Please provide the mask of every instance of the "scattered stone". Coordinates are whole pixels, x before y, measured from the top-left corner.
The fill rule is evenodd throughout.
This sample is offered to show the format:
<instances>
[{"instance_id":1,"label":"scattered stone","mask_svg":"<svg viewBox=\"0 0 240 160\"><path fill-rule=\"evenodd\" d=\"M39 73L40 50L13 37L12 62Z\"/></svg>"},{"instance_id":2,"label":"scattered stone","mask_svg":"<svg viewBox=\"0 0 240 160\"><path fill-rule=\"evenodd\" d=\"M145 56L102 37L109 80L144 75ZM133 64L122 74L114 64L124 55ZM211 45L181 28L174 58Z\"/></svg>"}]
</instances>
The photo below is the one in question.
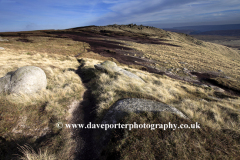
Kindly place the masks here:
<instances>
[{"instance_id":1,"label":"scattered stone","mask_svg":"<svg viewBox=\"0 0 240 160\"><path fill-rule=\"evenodd\" d=\"M21 133L22 133L22 129L23 129L27 126L25 126L27 118L27 116L22 116L24 117L18 117L21 119L18 120L18 124L12 129L12 133L16 134Z\"/></svg>"},{"instance_id":2,"label":"scattered stone","mask_svg":"<svg viewBox=\"0 0 240 160\"><path fill-rule=\"evenodd\" d=\"M208 98L209 98L216 101L220 101L221 99L211 96L208 96Z\"/></svg>"},{"instance_id":3,"label":"scattered stone","mask_svg":"<svg viewBox=\"0 0 240 160\"><path fill-rule=\"evenodd\" d=\"M33 66L23 66L25 67L18 68L16 71L12 72L8 72L4 77L0 78L0 93L2 93L3 92L12 94L13 93L19 94L20 93L30 94L35 93L40 90L46 88L47 84L46 74L45 73L41 68Z\"/></svg>"},{"instance_id":4,"label":"scattered stone","mask_svg":"<svg viewBox=\"0 0 240 160\"><path fill-rule=\"evenodd\" d=\"M6 39L3 39L1 36L0 39L0 41L10 41Z\"/></svg>"},{"instance_id":5,"label":"scattered stone","mask_svg":"<svg viewBox=\"0 0 240 160\"><path fill-rule=\"evenodd\" d=\"M205 84L204 84L199 85L206 88L209 87L209 86Z\"/></svg>"},{"instance_id":6,"label":"scattered stone","mask_svg":"<svg viewBox=\"0 0 240 160\"><path fill-rule=\"evenodd\" d=\"M172 74L170 75L174 74L170 71L165 72L168 74Z\"/></svg>"},{"instance_id":7,"label":"scattered stone","mask_svg":"<svg viewBox=\"0 0 240 160\"><path fill-rule=\"evenodd\" d=\"M0 50L5 50L5 48L1 47L0 46Z\"/></svg>"},{"instance_id":8,"label":"scattered stone","mask_svg":"<svg viewBox=\"0 0 240 160\"><path fill-rule=\"evenodd\" d=\"M225 90L220 88L216 86L210 85L211 88L218 92L224 92Z\"/></svg>"},{"instance_id":9,"label":"scattered stone","mask_svg":"<svg viewBox=\"0 0 240 160\"><path fill-rule=\"evenodd\" d=\"M222 78L231 79L230 77L226 76L225 76Z\"/></svg>"},{"instance_id":10,"label":"scattered stone","mask_svg":"<svg viewBox=\"0 0 240 160\"><path fill-rule=\"evenodd\" d=\"M218 72L224 72L222 70L218 70Z\"/></svg>"},{"instance_id":11,"label":"scattered stone","mask_svg":"<svg viewBox=\"0 0 240 160\"><path fill-rule=\"evenodd\" d=\"M140 81L145 83L141 78L134 74L121 68L122 67L118 67L115 62L110 61L106 61L100 64L94 65L95 68L102 71L109 71L116 72L120 74L123 74L131 78L133 78Z\"/></svg>"},{"instance_id":12,"label":"scattered stone","mask_svg":"<svg viewBox=\"0 0 240 160\"><path fill-rule=\"evenodd\" d=\"M208 103L208 101L204 99L200 99L200 101L207 103Z\"/></svg>"},{"instance_id":13,"label":"scattered stone","mask_svg":"<svg viewBox=\"0 0 240 160\"><path fill-rule=\"evenodd\" d=\"M187 68L183 68L184 72L185 71L189 70Z\"/></svg>"},{"instance_id":14,"label":"scattered stone","mask_svg":"<svg viewBox=\"0 0 240 160\"><path fill-rule=\"evenodd\" d=\"M186 64L186 62L178 62L181 64Z\"/></svg>"},{"instance_id":15,"label":"scattered stone","mask_svg":"<svg viewBox=\"0 0 240 160\"><path fill-rule=\"evenodd\" d=\"M193 78L197 78L197 76L196 75L188 74Z\"/></svg>"}]
</instances>

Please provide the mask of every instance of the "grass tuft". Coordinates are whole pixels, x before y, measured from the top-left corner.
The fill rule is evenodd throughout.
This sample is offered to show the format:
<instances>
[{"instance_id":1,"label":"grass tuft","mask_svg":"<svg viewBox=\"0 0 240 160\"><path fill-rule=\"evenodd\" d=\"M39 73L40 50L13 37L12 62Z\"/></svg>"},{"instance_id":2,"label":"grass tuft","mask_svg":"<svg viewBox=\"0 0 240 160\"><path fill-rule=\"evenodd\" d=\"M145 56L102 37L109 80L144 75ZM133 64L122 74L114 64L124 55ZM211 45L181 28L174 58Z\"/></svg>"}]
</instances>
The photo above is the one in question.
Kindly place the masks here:
<instances>
[{"instance_id":1,"label":"grass tuft","mask_svg":"<svg viewBox=\"0 0 240 160\"><path fill-rule=\"evenodd\" d=\"M56 155L49 154L47 150L43 152L40 150L39 149L39 153L36 153L32 147L28 145L23 145L25 146L21 146L20 145L19 150L22 152L23 156L19 158L22 160L55 160L58 159L54 156Z\"/></svg>"}]
</instances>

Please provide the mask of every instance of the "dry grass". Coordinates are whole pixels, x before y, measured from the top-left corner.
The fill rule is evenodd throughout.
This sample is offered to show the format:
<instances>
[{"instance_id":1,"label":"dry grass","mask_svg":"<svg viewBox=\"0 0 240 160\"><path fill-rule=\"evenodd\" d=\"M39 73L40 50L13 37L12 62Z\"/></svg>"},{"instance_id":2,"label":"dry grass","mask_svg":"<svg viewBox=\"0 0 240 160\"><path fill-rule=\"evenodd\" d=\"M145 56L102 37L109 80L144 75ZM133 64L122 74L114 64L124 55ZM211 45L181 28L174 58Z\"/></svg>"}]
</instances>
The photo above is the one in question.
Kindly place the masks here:
<instances>
[{"instance_id":1,"label":"dry grass","mask_svg":"<svg viewBox=\"0 0 240 160\"><path fill-rule=\"evenodd\" d=\"M36 153L32 147L31 149L31 146L26 145L24 146L20 146L20 150L23 154L24 156L19 158L22 160L56 160L56 157L53 155L49 154L47 150L42 153L40 149L39 153Z\"/></svg>"},{"instance_id":2,"label":"dry grass","mask_svg":"<svg viewBox=\"0 0 240 160\"><path fill-rule=\"evenodd\" d=\"M96 78L96 83L93 88L93 93L98 103L98 108L97 110L99 118L103 116L105 112L113 103L119 99L124 98L130 97L135 98L145 98L152 99L166 103L174 106L187 114L191 118L213 126L216 127L216 125L221 126L227 127L229 123L224 123L223 119L225 119L233 112L237 111L238 107L236 108L240 103L239 99L231 100L233 99L226 99L226 98L219 102L214 100L211 96L215 96L214 90L191 85L184 82L178 81L173 80L165 76L157 77L153 74L148 73L143 71L128 68L128 70L142 78L146 83L134 81L123 75L120 76L112 74L100 73ZM204 112L202 111L216 112L216 114L219 114L219 104L226 106L233 110L228 115L224 114L218 115L217 116L216 122L208 120L206 120L210 117L203 116ZM89 59L84 59L85 68L90 70L94 70L94 64L100 63L100 61ZM234 131L238 126L238 119L233 122L231 126L235 124ZM195 105L197 107L190 107Z\"/></svg>"},{"instance_id":3,"label":"dry grass","mask_svg":"<svg viewBox=\"0 0 240 160\"><path fill-rule=\"evenodd\" d=\"M2 156L9 157L11 153L16 152L16 148L12 147L14 143L24 143L18 139L21 137L26 137L26 143L39 147L45 143L47 139L43 141L39 142L39 137L46 136L51 137L51 144L50 148L54 151L59 153L57 157L65 160L71 149L74 145L71 140L70 132L64 131L64 129L60 131L54 126L58 122L67 123L68 107L73 100L82 100L82 96L85 89L79 76L75 72L79 65L78 61L74 58L70 56L53 55L49 57L47 54L39 53L32 55L24 54L24 51L16 51L12 49L8 49L0 52L1 56L0 65L1 70L0 77L4 76L8 72L13 71L20 67L30 65L37 66L44 70L47 76L47 89L35 94L27 95L22 94L21 96L11 95L6 95L2 94L0 99L1 107L0 111L1 115L0 128L0 134L7 142L3 149L1 145ZM12 150L12 152L6 152L5 150Z\"/></svg>"},{"instance_id":4,"label":"dry grass","mask_svg":"<svg viewBox=\"0 0 240 160\"><path fill-rule=\"evenodd\" d=\"M239 73L240 66L238 62L240 61L238 51L216 44L204 42L205 46L201 46L189 44L182 42L178 40L173 40L175 41L168 42L176 45L180 45L182 47L177 47L162 45L158 45L152 44L150 45L134 43L135 42L127 42L131 44L130 48L131 47L144 53L144 57L154 60L158 61L155 66L155 67L160 69L165 68L178 68L181 70L186 67L188 70L207 71L213 71L218 72L218 70L222 70L226 75L240 80ZM181 63L184 62L185 64Z\"/></svg>"},{"instance_id":5,"label":"dry grass","mask_svg":"<svg viewBox=\"0 0 240 160\"><path fill-rule=\"evenodd\" d=\"M111 40L129 44L125 47L133 48L143 53L145 58L157 61L154 67L161 69L175 68L174 69L175 74L183 75L182 70L184 67L190 70L203 71L213 71L218 72L218 70L222 70L226 76L232 77L235 79L240 80L240 62L240 56L239 58L240 51L217 44L201 41L193 38L184 34L170 32L159 29L151 28L144 28L141 30L138 29L138 26L134 26L131 28L127 26L121 26L121 28L112 26L105 27L100 27L96 29L94 28L91 30L103 30L111 32L122 32L123 36L134 36L131 34L136 34L137 36L144 35L145 38L149 37L162 40L166 43L175 45L177 46L171 46L163 44L142 44L130 41L117 40L111 39ZM178 67L180 71L176 71Z\"/></svg>"},{"instance_id":6,"label":"dry grass","mask_svg":"<svg viewBox=\"0 0 240 160\"><path fill-rule=\"evenodd\" d=\"M50 56L53 54L68 56L73 56L79 53L83 53L87 51L88 48L89 50L89 44L82 42L74 41L70 39L64 38L47 37L35 36L28 36L30 37L25 37L21 38L17 37L4 37L4 38L9 40L9 42L0 43L1 47L14 50L17 52L22 51L21 53L24 54L33 55L39 53L45 53L49 55ZM26 40L31 41L29 42L23 42L21 41Z\"/></svg>"},{"instance_id":7,"label":"dry grass","mask_svg":"<svg viewBox=\"0 0 240 160\"><path fill-rule=\"evenodd\" d=\"M238 155L240 147L240 142L234 138L240 136L239 124L240 120L240 99L224 98L220 100L216 100L215 93L212 89L197 87L184 82L173 80L165 76L159 76L135 69L122 67L140 76L146 83L134 81L122 75L120 76L113 73L101 73L97 72L95 78L91 80L93 94L97 100L97 107L98 118L96 123L100 123L102 118L112 104L119 99L132 97L133 98L143 98L155 100L163 102L175 107L184 113L194 122L200 123L202 127L202 131L167 131L161 131L137 130L129 132L125 130L120 133L116 130L115 139L112 140L115 143L110 143L102 153L104 156L101 158L113 159L173 159L177 158L192 159L224 159L233 158ZM155 124L167 122L180 124L188 123L177 118L173 118L167 114L161 119L157 116L145 117L140 114L130 114L123 123L130 124L137 121L139 124L148 123ZM93 65L101 62L90 59L83 59L85 66L82 68L93 69ZM164 141L159 135L166 137ZM230 132L223 133L223 129ZM214 145L216 149L211 149ZM163 136L165 135L172 135L170 136Z\"/></svg>"},{"instance_id":8,"label":"dry grass","mask_svg":"<svg viewBox=\"0 0 240 160\"><path fill-rule=\"evenodd\" d=\"M102 153L102 159L235 159L239 157L240 144L239 140L240 136L240 99L224 96L220 99L214 90L210 88L205 88L169 78L139 70L139 66L128 67L119 63L115 59L103 57L93 52L85 52L89 45L81 42L76 42L66 38L47 37L41 32L35 32L40 35L27 37L28 43L17 41L20 37L4 37L10 40L9 42L0 42L0 46L7 50L0 50L0 78L8 72L13 71L22 66L33 65L42 68L46 73L48 82L47 89L31 96L23 95L21 97L12 95L0 95L0 143L0 156L10 158L13 154L20 153L15 144L22 146L27 142L35 150L39 150L38 154L28 147L23 148L23 159L32 159L44 156L48 158L65 159L69 158L71 151L75 146L68 131L56 129L55 122L67 122L69 105L75 100L82 100L82 96L85 89L82 82L88 82L97 106L97 122L101 122L102 118L112 104L122 98L145 98L163 102L179 109L194 122L198 122L202 126L200 130L152 130L134 130L130 131L124 130L115 130L111 141ZM124 41L132 46L127 46L143 52L146 58L156 60L155 68L186 68L199 71L216 71L220 69L228 76L233 78L227 82L222 79L211 79L214 81L225 86L239 88L240 57L238 51L216 44L198 41L187 36L150 28L136 29L127 27L117 28L120 34L134 36L131 32L126 33L122 31L130 31L135 34L144 34L145 37L150 36L154 38L165 39L168 43L180 46L176 47L157 44L142 44ZM170 122L180 124L189 122L174 115L163 113L154 114L150 113L131 114L123 119L122 123L150 123L154 124ZM103 73L95 69L94 65L106 60L111 60L115 62L121 67L141 77L146 83L132 80L125 76L112 73ZM74 72L81 64L82 79ZM114 27L107 25L106 30L115 31ZM82 52L77 62L77 59L72 56ZM181 70L173 70L178 74L182 74ZM45 139L40 141L38 138L45 135ZM46 151L40 153L40 149ZM9 149L10 153L6 154ZM184 64L178 62L186 62Z\"/></svg>"},{"instance_id":9,"label":"dry grass","mask_svg":"<svg viewBox=\"0 0 240 160\"><path fill-rule=\"evenodd\" d=\"M240 38L239 36L229 36L213 35L193 35L195 38L209 42L214 43L215 43L227 46L234 48L237 48L239 51L240 47L239 42L240 42L239 38Z\"/></svg>"},{"instance_id":10,"label":"dry grass","mask_svg":"<svg viewBox=\"0 0 240 160\"><path fill-rule=\"evenodd\" d=\"M111 140L107 147L104 150L102 154L101 159L122 159L126 160L131 159L185 159L189 160L196 159L239 159L239 151L240 147L239 143L240 133L229 130L217 130L213 128L200 124L201 129L175 129L177 130L169 129L164 130L162 129L157 129L153 130L149 129L133 129L130 131L126 129L124 130L113 130L113 135ZM120 123L127 124L132 124L136 121L136 124L168 124L168 123L180 125L181 124L188 124L190 127L190 122L175 115L171 114L167 112L163 112L155 114L146 112L139 114L132 114L129 116L124 118Z\"/></svg>"}]
</instances>

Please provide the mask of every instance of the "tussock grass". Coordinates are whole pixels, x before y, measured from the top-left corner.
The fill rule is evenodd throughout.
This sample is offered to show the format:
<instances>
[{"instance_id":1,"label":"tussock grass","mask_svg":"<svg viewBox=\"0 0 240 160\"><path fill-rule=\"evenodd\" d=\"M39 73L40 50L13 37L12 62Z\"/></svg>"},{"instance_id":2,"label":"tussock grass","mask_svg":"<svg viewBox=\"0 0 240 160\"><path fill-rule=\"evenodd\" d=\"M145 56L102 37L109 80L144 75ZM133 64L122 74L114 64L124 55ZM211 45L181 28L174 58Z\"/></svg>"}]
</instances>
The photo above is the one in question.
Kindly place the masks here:
<instances>
[{"instance_id":1,"label":"tussock grass","mask_svg":"<svg viewBox=\"0 0 240 160\"><path fill-rule=\"evenodd\" d=\"M50 138L51 144L51 149L55 152L57 159L67 159L71 150L75 145L72 143L70 131L60 130L55 126L57 122L67 123L68 111L69 110L68 106L75 100L82 100L83 93L85 89L79 76L75 72L79 65L78 61L74 58L70 56L55 55L55 57L50 57L46 54L42 54L38 53L33 55L16 53L14 50L9 49L6 51L1 52L0 69L0 77L4 76L7 72L13 71L20 67L30 65L40 67L46 73L47 79L47 88L37 93L29 95L23 94L18 95L12 94L9 95L5 94L1 94L0 102L1 104L0 112L1 116L0 126L0 135L6 142L5 147L1 146L1 151L3 157L10 157L15 152L19 152L13 146L14 143L23 143L18 140L22 136L28 139L24 142L41 149L43 145L48 138L40 141L39 138L45 136ZM34 158L37 154L30 154L28 152L26 156ZM40 157L46 154L44 153L39 155ZM11 152L8 152L4 149L11 150ZM14 136L13 140L10 139Z\"/></svg>"},{"instance_id":2,"label":"tussock grass","mask_svg":"<svg viewBox=\"0 0 240 160\"><path fill-rule=\"evenodd\" d=\"M240 113L237 108L239 108L239 98L235 101L230 100L214 101L199 101L188 99L184 99L183 101L178 104L173 104L171 105L177 108L181 108L190 118L191 116L194 121L197 121L205 125L219 130L225 128L240 132L239 131L239 113Z\"/></svg>"},{"instance_id":3,"label":"tussock grass","mask_svg":"<svg viewBox=\"0 0 240 160\"><path fill-rule=\"evenodd\" d=\"M240 79L239 75L240 67L239 63L240 59L239 57L240 51L236 50L217 44L201 41L198 42L198 40L176 33L161 31L152 33L159 38L156 39L166 40L170 44L176 45L182 47L177 47L161 44L142 44L130 41L118 40L113 40L128 44L123 46L132 48L137 50L143 53L143 57L148 59L157 61L155 65L156 68L161 70L163 68L170 68L179 69L180 71L174 71L177 75L182 75L181 69L186 68L189 70L194 70L203 72L207 71L211 71L218 72L218 70L222 70L224 75L231 77L239 81ZM130 31L134 32L133 30Z\"/></svg>"},{"instance_id":4,"label":"tussock grass","mask_svg":"<svg viewBox=\"0 0 240 160\"><path fill-rule=\"evenodd\" d=\"M167 103L171 103L187 98L185 97L196 99L202 98L206 98L210 95L214 95L212 90L206 90L202 88L198 87L182 82L173 80L164 76L160 76L156 77L155 74L151 74L146 72L135 69L128 68L128 70L142 78L146 83L142 83L142 82L131 79L126 76L122 75L118 75L113 73L110 74L98 72L95 68L94 70L94 64L100 63L102 62L94 60L88 59L83 59L84 63L83 69L86 68L92 71L99 73L95 75L95 81L93 78L92 83L93 83L92 88L93 94L97 100L98 104L97 112L99 117L103 116L105 112L113 103L119 99L126 98L126 97L133 98L147 98L156 100L162 102ZM122 66L122 67L127 69L126 67Z\"/></svg>"},{"instance_id":5,"label":"tussock grass","mask_svg":"<svg viewBox=\"0 0 240 160\"><path fill-rule=\"evenodd\" d=\"M29 41L31 42L25 42L19 41L19 37L4 37L10 41L8 42L0 42L1 46L7 50L7 49L11 49L15 51L16 52L23 51L20 53L24 54L28 54L47 53L50 57L52 53L53 54L69 56L73 56L82 53L86 52L88 48L89 50L90 45L84 42L73 41L70 39L65 38L47 37L35 36L28 36L24 39Z\"/></svg>"},{"instance_id":6,"label":"tussock grass","mask_svg":"<svg viewBox=\"0 0 240 160\"><path fill-rule=\"evenodd\" d=\"M240 83L238 81L234 80L230 80L223 78L217 77L219 78L210 78L209 81L222 87L224 87L228 89L231 89L237 92L240 92Z\"/></svg>"},{"instance_id":7,"label":"tussock grass","mask_svg":"<svg viewBox=\"0 0 240 160\"><path fill-rule=\"evenodd\" d=\"M153 74L143 71L144 67L134 65L128 66L118 63L114 58L101 56L95 53L86 51L90 46L85 43L73 41L69 39L47 34L41 31L36 31L35 33L29 32L22 33L16 37L16 33L6 34L10 42L0 42L1 46L7 50L0 50L0 77L23 66L32 65L42 68L46 73L48 82L47 89L29 96L23 94L19 96L2 94L0 98L0 152L1 158L12 158L12 154L21 152L14 146L21 145L23 150L21 154L23 159L40 157L62 159L70 159L72 149L76 146L71 138L71 133L64 129L59 130L54 126L56 122L68 122L69 112L68 106L75 100L82 100L82 96L85 89L82 83L87 83L96 101L97 118L96 122L100 122L110 106L120 99L125 98L144 98L163 102L176 108L181 111L194 122L202 124L200 130L150 130L115 130L111 141L102 152L101 159L235 159L239 158L240 140L240 98L217 93L212 88L205 88L159 75ZM190 70L205 71L217 71L221 69L224 75L231 77L231 79L211 79L214 83L239 90L239 51L215 44L199 41L188 36L157 29L144 27L140 30L135 24L132 28L125 25L119 28L111 26L94 28L93 33L97 33L104 28L106 35L110 35L117 30L119 36L141 36L145 38L157 38L179 47L157 44L143 44L127 41L120 41L129 44L133 48L144 53L145 58L156 60L155 68L173 68L178 75L183 74L181 69L186 68ZM131 113L120 122L127 124L135 122L140 123L163 124L169 122L179 124L191 123L179 117L165 112L155 114L146 112L139 114ZM98 64L106 60L114 61L119 66L141 77L146 83L134 80L122 75L111 72L102 73L94 68L94 64ZM74 72L80 69L81 78ZM23 147L26 142L32 147ZM35 153L32 148L40 151ZM78 59L71 56L78 55ZM42 141L40 137L45 137Z\"/></svg>"},{"instance_id":8,"label":"tussock grass","mask_svg":"<svg viewBox=\"0 0 240 160\"><path fill-rule=\"evenodd\" d=\"M56 157L53 155L49 154L47 150L42 153L40 149L39 153L36 153L33 148L30 147L32 146L24 145L26 146L21 146L19 147L24 156L19 158L22 160L56 160Z\"/></svg>"},{"instance_id":9,"label":"tussock grass","mask_svg":"<svg viewBox=\"0 0 240 160\"><path fill-rule=\"evenodd\" d=\"M240 120L240 114L239 110L240 98L235 98L227 97L220 100L216 100L214 89L204 88L199 86L188 84L187 82L177 81L164 76L158 76L136 69L128 68L128 70L140 76L146 83L134 81L122 75L103 73L98 73L96 77L89 83L92 83L92 92L97 101L97 122L99 123L111 105L119 99L126 98L144 98L163 102L177 108L190 118L192 122L199 122L202 126L201 131L195 131L191 130L185 131L157 131L141 130L129 131L125 130L121 132L117 131L112 140L107 147L102 153L102 158L131 159L141 159L145 157L152 159L175 159L179 158L190 159L197 159L201 158L206 159L210 158L217 159L223 159L231 157L233 158L237 156L239 152L240 142L235 138L240 136L239 124ZM176 117L174 118L164 112L161 119L158 115L152 115L148 117L150 113L146 113L147 117L141 114L131 114L121 123L128 124L135 122L142 123L162 123L174 122L183 124L188 123ZM83 60L92 62L85 62L83 68L91 68L96 61L88 59ZM217 149L211 149L216 146ZM127 67L123 66L122 67L127 69Z\"/></svg>"},{"instance_id":10,"label":"tussock grass","mask_svg":"<svg viewBox=\"0 0 240 160\"><path fill-rule=\"evenodd\" d=\"M113 130L113 135L111 140L107 147L103 150L101 159L171 159L239 159L240 140L239 142L240 132L235 132L231 129L227 130L217 130L213 128L200 124L200 129L178 129L174 130L169 128L165 130L159 128L152 130L148 128L142 129L134 129L130 130L126 129L122 130L118 129ZM121 122L123 124L132 124L136 121L136 124L169 124L169 123L178 125L185 124L189 126L195 123L190 123L190 122L175 115L171 114L167 112L155 113L151 113L146 112L138 114L133 113L129 116L125 117Z\"/></svg>"}]
</instances>

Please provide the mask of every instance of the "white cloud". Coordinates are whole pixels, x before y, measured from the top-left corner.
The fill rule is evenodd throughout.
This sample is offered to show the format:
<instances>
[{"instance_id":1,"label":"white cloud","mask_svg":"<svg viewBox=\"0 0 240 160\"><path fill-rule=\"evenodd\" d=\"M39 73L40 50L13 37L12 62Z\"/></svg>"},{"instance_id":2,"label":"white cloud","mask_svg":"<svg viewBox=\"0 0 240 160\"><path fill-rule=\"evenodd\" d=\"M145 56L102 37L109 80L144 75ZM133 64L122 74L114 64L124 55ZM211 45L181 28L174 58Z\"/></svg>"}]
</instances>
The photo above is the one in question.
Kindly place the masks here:
<instances>
[{"instance_id":1,"label":"white cloud","mask_svg":"<svg viewBox=\"0 0 240 160\"><path fill-rule=\"evenodd\" d=\"M147 0L149 1L142 0L134 1L130 1L123 3L119 4L115 4L110 8L112 12L106 14L94 22L99 23L102 25L116 23L124 24L127 23L138 23L149 21L159 21L167 23L174 21L187 21L185 20L192 21L204 21L204 17L206 20L212 17L213 21L216 16L220 17L224 15L223 12L229 12L228 17L232 10L240 10L240 1L235 0L231 1L223 0L194 0L196 1L188 0ZM240 14L238 17L240 18Z\"/></svg>"}]
</instances>

